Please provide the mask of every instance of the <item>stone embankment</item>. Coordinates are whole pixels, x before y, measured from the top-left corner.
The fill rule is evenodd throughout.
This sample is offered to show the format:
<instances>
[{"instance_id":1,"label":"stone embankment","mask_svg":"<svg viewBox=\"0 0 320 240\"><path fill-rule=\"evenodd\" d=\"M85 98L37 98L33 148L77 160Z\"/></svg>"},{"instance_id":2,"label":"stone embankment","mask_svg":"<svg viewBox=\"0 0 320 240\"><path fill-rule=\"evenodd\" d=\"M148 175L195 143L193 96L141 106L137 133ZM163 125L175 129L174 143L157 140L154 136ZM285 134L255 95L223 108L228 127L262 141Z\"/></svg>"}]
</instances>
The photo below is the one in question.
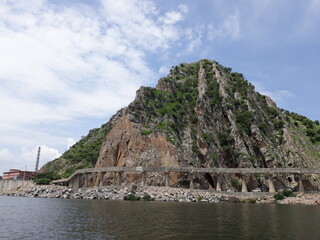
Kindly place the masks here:
<instances>
[{"instance_id":1,"label":"stone embankment","mask_svg":"<svg viewBox=\"0 0 320 240\"><path fill-rule=\"evenodd\" d=\"M207 202L216 203L229 200L230 196L225 196L221 194L215 194L211 192L200 190L194 190L174 188L164 187L137 187L133 184L132 186L120 187L100 187L86 188L74 189L61 186L42 186L29 188L14 192L7 193L2 195L11 196L29 197L52 198L85 199L114 200L124 200L124 198L131 195L142 200L147 198L148 200L161 201L197 202Z\"/></svg>"},{"instance_id":2,"label":"stone embankment","mask_svg":"<svg viewBox=\"0 0 320 240\"><path fill-rule=\"evenodd\" d=\"M116 186L73 189L68 187L47 185L49 186L39 186L21 189L18 191L9 192L1 194L0 195L24 197L54 198L75 199L87 199L110 200L123 200L126 198L137 200L171 201L184 202L207 202L212 203L227 202L264 203L293 204L316 205L320 205L320 193L300 193L293 197L287 198L283 200L274 201L273 195L265 195L261 194L257 195L250 195L234 193L226 193L194 189L187 189L163 187L156 187L152 186L146 187L138 187L135 185L119 187Z\"/></svg>"},{"instance_id":3,"label":"stone embankment","mask_svg":"<svg viewBox=\"0 0 320 240\"><path fill-rule=\"evenodd\" d=\"M279 204L294 204L313 205L320 205L320 193L315 193L299 193L294 197L289 197L279 201L276 202Z\"/></svg>"}]
</instances>

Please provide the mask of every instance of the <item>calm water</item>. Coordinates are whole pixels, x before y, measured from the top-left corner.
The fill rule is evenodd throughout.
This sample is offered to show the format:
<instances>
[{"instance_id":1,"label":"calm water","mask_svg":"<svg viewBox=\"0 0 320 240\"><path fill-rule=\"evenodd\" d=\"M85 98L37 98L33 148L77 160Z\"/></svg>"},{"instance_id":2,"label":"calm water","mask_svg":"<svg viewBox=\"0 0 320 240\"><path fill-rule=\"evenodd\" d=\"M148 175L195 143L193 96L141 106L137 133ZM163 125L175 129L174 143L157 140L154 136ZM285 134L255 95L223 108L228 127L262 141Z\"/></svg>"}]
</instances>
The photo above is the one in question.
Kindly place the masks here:
<instances>
[{"instance_id":1,"label":"calm water","mask_svg":"<svg viewBox=\"0 0 320 240\"><path fill-rule=\"evenodd\" d=\"M237 204L178 203L158 202L137 202L115 201L82 200L46 199L28 198L0 197L0 239L7 239L216 239L275 239L320 240L320 206L291 206L271 205Z\"/></svg>"}]
</instances>

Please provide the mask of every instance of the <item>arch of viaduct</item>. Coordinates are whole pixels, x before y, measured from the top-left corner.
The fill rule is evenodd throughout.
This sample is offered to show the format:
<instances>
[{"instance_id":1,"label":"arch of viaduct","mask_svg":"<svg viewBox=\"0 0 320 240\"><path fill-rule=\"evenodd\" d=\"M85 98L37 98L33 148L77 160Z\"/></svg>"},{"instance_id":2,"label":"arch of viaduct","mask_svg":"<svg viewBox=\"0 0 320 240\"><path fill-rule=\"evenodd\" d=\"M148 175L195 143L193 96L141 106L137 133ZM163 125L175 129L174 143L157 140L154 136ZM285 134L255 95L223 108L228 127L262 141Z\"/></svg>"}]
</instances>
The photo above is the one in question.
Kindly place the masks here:
<instances>
[{"instance_id":1,"label":"arch of viaduct","mask_svg":"<svg viewBox=\"0 0 320 240\"><path fill-rule=\"evenodd\" d=\"M205 168L183 167L139 167L113 167L97 168L79 169L68 178L52 181L53 184L63 185L67 185L72 188L88 187L88 183L90 174L97 174L100 186L104 186L104 177L106 173L115 173L115 184L121 185L121 177L124 172L131 173L137 173L141 174L141 186L145 186L146 182L147 173L153 173L155 172L164 174L164 185L169 188L169 175L171 172L180 173L188 173L190 183L189 188L194 189L193 178L194 174L199 173L204 173L214 174L217 176L217 180L215 190L217 191L221 191L221 180L222 182L221 174L242 174L242 192L247 192L248 190L246 184L246 176L250 174L265 174L267 177L267 184L270 192L275 192L276 190L273 181L273 174L295 174L299 175L299 191L303 192L304 188L302 182L302 175L320 174L320 168ZM80 186L80 177L84 175L84 182L82 186Z\"/></svg>"}]
</instances>

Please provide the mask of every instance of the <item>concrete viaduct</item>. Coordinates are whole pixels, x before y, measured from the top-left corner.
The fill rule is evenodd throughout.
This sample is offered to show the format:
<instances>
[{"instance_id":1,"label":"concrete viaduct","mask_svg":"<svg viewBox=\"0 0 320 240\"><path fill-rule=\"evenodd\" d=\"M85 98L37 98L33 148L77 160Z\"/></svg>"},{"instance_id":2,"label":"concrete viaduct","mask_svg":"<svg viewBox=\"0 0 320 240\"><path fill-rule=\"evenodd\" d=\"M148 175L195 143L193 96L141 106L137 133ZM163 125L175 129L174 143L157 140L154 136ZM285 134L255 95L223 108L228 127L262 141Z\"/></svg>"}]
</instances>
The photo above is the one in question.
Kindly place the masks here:
<instances>
[{"instance_id":1,"label":"concrete viaduct","mask_svg":"<svg viewBox=\"0 0 320 240\"><path fill-rule=\"evenodd\" d=\"M169 187L169 175L171 172L180 173L188 173L190 183L189 188L194 189L193 178L194 174L199 173L208 174L206 173L217 175L217 180L215 190L217 191L221 191L221 174L242 174L242 192L247 192L248 190L246 184L246 176L250 174L265 174L267 177L267 184L270 192L275 192L276 190L274 185L272 176L275 174L295 174L299 175L299 181L298 190L302 192L304 191L302 180L302 175L320 174L320 168L248 168L207 168L185 167L111 167L97 168L79 169L68 178L52 181L53 184L63 185L67 185L72 188L88 187L88 183L90 174L97 174L99 181L99 186L104 186L104 177L106 173L115 173L115 184L121 185L121 177L124 172L129 173L137 173L141 174L141 186L145 186L147 173L155 172L164 174L164 182L166 187ZM84 175L84 182L82 186L80 186L80 177Z\"/></svg>"}]
</instances>

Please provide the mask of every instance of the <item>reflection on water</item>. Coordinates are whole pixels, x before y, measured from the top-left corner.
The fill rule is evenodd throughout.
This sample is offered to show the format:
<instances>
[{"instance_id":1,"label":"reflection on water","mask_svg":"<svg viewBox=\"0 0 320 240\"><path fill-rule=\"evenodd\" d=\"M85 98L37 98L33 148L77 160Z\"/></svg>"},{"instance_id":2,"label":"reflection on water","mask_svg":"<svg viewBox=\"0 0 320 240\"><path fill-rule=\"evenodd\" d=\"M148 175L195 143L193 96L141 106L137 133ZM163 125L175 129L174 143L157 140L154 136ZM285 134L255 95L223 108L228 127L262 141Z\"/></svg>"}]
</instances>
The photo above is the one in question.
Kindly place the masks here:
<instances>
[{"instance_id":1,"label":"reflection on water","mask_svg":"<svg viewBox=\"0 0 320 240\"><path fill-rule=\"evenodd\" d=\"M299 239L320 240L320 206L295 206L273 205L243 204L218 204L196 203L135 202L87 200L41 199L5 197L0 197L0 238L7 239L262 239Z\"/></svg>"}]
</instances>

